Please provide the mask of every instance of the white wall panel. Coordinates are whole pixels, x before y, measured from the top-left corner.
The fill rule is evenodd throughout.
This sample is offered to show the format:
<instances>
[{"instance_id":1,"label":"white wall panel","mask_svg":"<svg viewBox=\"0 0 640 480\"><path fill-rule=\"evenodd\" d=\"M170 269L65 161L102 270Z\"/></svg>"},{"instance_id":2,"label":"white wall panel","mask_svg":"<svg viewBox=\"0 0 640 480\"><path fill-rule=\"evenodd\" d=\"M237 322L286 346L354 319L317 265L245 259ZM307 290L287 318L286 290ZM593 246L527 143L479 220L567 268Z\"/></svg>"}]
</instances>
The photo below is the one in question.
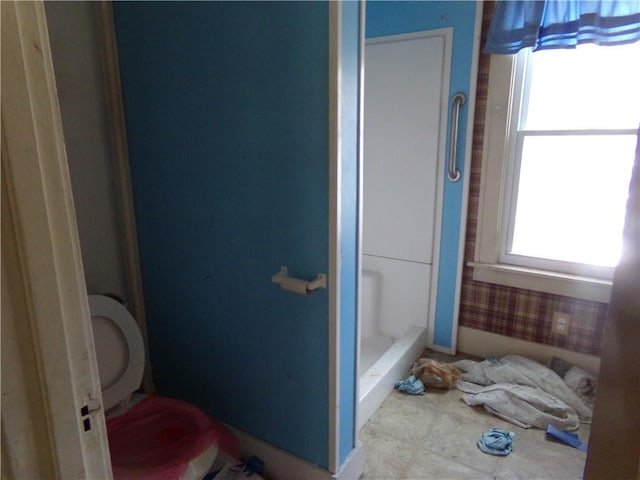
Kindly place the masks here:
<instances>
[{"instance_id":1,"label":"white wall panel","mask_svg":"<svg viewBox=\"0 0 640 480\"><path fill-rule=\"evenodd\" d=\"M366 46L365 100L364 115L364 154L363 253L432 264L434 223L436 204L436 177L441 113L445 40L443 36L431 36L382 42L368 42Z\"/></svg>"},{"instance_id":2,"label":"white wall panel","mask_svg":"<svg viewBox=\"0 0 640 480\"><path fill-rule=\"evenodd\" d=\"M415 326L426 328L429 302L431 266L427 264L363 255L363 298L368 300L363 303L362 323L363 327L363 334L366 325L379 330L382 334L396 339L404 335L410 326ZM374 311L374 318L367 318L370 310ZM373 309L366 308L367 302L371 302Z\"/></svg>"}]
</instances>

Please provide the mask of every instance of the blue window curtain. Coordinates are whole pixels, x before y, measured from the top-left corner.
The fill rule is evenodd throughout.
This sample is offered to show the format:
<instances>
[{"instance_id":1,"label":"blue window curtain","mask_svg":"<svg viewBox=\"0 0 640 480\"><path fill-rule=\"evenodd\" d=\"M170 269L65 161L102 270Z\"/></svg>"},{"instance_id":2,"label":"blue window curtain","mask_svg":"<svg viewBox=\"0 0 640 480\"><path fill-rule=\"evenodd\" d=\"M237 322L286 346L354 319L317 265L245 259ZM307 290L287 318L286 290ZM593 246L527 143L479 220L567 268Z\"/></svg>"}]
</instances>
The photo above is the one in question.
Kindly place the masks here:
<instances>
[{"instance_id":1,"label":"blue window curtain","mask_svg":"<svg viewBox=\"0 0 640 480\"><path fill-rule=\"evenodd\" d=\"M531 47L535 50L562 48L574 48L581 43L594 43L600 45L614 45L630 43L640 40L640 0L604 0L598 1L564 0L529 1L499 0L488 31L484 52L495 54L514 54L524 48Z\"/></svg>"}]
</instances>

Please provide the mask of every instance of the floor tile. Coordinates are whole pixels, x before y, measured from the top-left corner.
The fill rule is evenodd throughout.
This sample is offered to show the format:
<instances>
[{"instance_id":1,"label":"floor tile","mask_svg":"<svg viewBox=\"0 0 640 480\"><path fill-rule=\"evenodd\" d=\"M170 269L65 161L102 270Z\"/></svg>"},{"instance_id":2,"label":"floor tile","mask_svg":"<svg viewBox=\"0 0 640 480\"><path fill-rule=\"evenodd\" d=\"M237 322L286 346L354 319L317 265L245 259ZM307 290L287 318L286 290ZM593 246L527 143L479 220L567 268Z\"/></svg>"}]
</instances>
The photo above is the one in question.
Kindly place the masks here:
<instances>
[{"instance_id":1,"label":"floor tile","mask_svg":"<svg viewBox=\"0 0 640 480\"><path fill-rule=\"evenodd\" d=\"M516 435L516 441L525 440L533 440L545 443L550 442L547 438L545 430L534 428L525 429L495 417L496 421L494 427L513 431ZM581 424L580 429L574 432L579 435L579 439L583 442L588 442L590 431L590 425Z\"/></svg>"},{"instance_id":2,"label":"floor tile","mask_svg":"<svg viewBox=\"0 0 640 480\"><path fill-rule=\"evenodd\" d=\"M570 480L582 478L586 454L563 444L547 440L543 429L523 429L486 412L483 407L470 407L461 400L463 393L456 389L446 390L427 387L425 395L416 397L393 391L379 409L360 432L360 439L363 443L367 457L363 479L408 480L462 480L467 479L490 480ZM509 430L515 433L514 450L508 457L496 457L481 452L476 445L480 435L492 427ZM581 441L589 441L590 425L582 424L578 432ZM425 352L425 356L439 356L444 361L452 361L453 357L442 354Z\"/></svg>"},{"instance_id":3,"label":"floor tile","mask_svg":"<svg viewBox=\"0 0 640 480\"><path fill-rule=\"evenodd\" d=\"M489 475L434 453L427 450L421 450L416 456L406 473L404 479L409 480L489 480L493 477Z\"/></svg>"},{"instance_id":4,"label":"floor tile","mask_svg":"<svg viewBox=\"0 0 640 480\"><path fill-rule=\"evenodd\" d=\"M416 447L383 435L377 435L377 432L369 430L364 436L363 442L366 456L364 472L361 479L403 480L403 474L412 459L413 454Z\"/></svg>"},{"instance_id":5,"label":"floor tile","mask_svg":"<svg viewBox=\"0 0 640 480\"><path fill-rule=\"evenodd\" d=\"M533 441L529 439L522 439L515 442L513 451L509 456L500 458L495 473L498 478L508 480L577 480L582 479L586 453L558 443Z\"/></svg>"},{"instance_id":6,"label":"floor tile","mask_svg":"<svg viewBox=\"0 0 640 480\"><path fill-rule=\"evenodd\" d=\"M477 442L487 429L486 425L472 421L447 413L441 413L435 422L429 436L423 444L424 448L433 452L481 471L488 474L492 473L497 465L498 457L484 453L477 446Z\"/></svg>"},{"instance_id":7,"label":"floor tile","mask_svg":"<svg viewBox=\"0 0 640 480\"><path fill-rule=\"evenodd\" d=\"M425 401L429 404L436 408L440 408L450 402L458 401L462 394L457 388L447 389L443 389L431 387L426 387L426 391L424 395Z\"/></svg>"},{"instance_id":8,"label":"floor tile","mask_svg":"<svg viewBox=\"0 0 640 480\"><path fill-rule=\"evenodd\" d=\"M389 436L401 441L419 442L427 436L431 426L437 415L437 410L433 409L425 400L424 396L412 396L396 392L392 392L368 422L371 427L383 431Z\"/></svg>"}]
</instances>

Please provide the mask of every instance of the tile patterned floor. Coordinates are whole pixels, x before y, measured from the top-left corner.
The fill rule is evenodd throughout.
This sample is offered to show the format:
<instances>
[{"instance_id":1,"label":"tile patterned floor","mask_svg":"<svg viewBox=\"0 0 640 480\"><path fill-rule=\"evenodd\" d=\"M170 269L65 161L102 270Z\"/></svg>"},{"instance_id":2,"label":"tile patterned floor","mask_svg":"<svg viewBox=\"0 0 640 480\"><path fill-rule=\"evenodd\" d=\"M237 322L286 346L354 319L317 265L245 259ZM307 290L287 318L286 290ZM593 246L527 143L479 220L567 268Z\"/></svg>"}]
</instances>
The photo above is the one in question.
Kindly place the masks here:
<instances>
[{"instance_id":1,"label":"tile patterned floor","mask_svg":"<svg viewBox=\"0 0 640 480\"><path fill-rule=\"evenodd\" d=\"M463 394L456 389L446 390L429 389L424 396L411 396L393 391L360 432L360 438L365 448L367 459L362 479L407 480L457 480L462 479L485 480L577 480L582 478L586 454L563 444L546 440L544 432L538 429L523 429L489 414L481 407L469 407L461 399ZM512 430L516 435L513 452L508 457L498 457L482 453L475 445L480 435L492 427ZM589 425L582 425L578 433L582 441L587 441L589 436Z\"/></svg>"}]
</instances>

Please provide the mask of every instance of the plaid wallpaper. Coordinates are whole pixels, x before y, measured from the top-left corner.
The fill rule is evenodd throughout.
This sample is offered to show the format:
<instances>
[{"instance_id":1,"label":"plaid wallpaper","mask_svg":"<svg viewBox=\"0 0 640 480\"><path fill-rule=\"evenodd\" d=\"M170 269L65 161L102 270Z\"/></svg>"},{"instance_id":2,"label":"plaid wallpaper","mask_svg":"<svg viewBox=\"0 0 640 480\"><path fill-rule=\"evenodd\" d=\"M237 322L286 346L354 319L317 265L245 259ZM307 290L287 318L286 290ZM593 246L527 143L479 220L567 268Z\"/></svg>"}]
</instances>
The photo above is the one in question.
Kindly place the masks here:
<instances>
[{"instance_id":1,"label":"plaid wallpaper","mask_svg":"<svg viewBox=\"0 0 640 480\"><path fill-rule=\"evenodd\" d=\"M463 273L459 319L459 325L539 343L552 345L578 352L599 355L608 305L604 304L544 293L474 281L472 277L472 270L466 263L473 261L478 210L480 178L490 56L481 53L479 63L470 176L470 186L465 250L465 265ZM568 336L551 335L552 315L557 311L571 314L571 327ZM485 1L484 7L481 45L484 45L486 33L495 3Z\"/></svg>"}]
</instances>

